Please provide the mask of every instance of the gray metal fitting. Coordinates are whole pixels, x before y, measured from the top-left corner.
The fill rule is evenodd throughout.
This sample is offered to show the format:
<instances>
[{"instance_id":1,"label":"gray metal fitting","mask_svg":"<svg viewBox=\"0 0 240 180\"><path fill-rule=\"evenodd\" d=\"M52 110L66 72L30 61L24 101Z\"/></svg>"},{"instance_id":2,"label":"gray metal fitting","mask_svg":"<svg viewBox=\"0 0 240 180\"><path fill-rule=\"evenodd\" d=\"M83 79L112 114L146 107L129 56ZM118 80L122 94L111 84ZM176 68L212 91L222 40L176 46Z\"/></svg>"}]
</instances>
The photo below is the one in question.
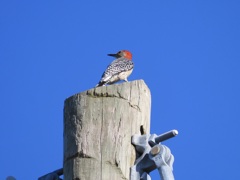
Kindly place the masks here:
<instances>
[{"instance_id":1,"label":"gray metal fitting","mask_svg":"<svg viewBox=\"0 0 240 180\"><path fill-rule=\"evenodd\" d=\"M151 180L149 173L157 168L160 175L161 179L162 180L174 180L174 177L172 171L173 170L172 166L174 161L174 157L171 153L170 149L167 147L163 145L159 144L159 143L168 139L174 137L178 134L178 130L174 130L167 132L158 136L156 134L148 135L133 135L132 138L132 143L135 147L137 155L137 157L134 166L131 167L131 171L130 180Z\"/></svg>"},{"instance_id":2,"label":"gray metal fitting","mask_svg":"<svg viewBox=\"0 0 240 180\"><path fill-rule=\"evenodd\" d=\"M38 180L62 180L59 176L63 175L63 168L56 170L52 172L38 178Z\"/></svg>"}]
</instances>

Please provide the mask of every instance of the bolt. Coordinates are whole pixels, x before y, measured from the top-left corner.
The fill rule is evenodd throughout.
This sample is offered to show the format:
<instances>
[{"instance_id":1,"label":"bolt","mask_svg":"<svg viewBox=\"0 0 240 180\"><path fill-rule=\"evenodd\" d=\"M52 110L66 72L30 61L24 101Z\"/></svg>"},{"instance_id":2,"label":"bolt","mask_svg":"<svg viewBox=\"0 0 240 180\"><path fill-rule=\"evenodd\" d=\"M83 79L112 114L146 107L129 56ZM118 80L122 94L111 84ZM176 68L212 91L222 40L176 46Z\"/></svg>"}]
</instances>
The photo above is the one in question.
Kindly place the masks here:
<instances>
[{"instance_id":1,"label":"bolt","mask_svg":"<svg viewBox=\"0 0 240 180\"><path fill-rule=\"evenodd\" d=\"M153 156L157 155L160 151L160 147L158 145L154 146L151 150L152 151L150 151Z\"/></svg>"}]
</instances>

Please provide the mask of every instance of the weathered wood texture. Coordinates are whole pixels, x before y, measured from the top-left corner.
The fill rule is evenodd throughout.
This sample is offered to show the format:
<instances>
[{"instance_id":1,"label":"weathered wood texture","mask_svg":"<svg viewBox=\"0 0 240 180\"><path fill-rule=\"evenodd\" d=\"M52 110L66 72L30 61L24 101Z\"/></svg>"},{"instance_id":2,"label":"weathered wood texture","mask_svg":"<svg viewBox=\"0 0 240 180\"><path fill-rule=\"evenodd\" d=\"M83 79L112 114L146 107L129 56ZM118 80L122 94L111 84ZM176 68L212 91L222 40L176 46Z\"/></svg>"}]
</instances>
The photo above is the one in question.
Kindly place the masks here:
<instances>
[{"instance_id":1,"label":"weathered wood texture","mask_svg":"<svg viewBox=\"0 0 240 180\"><path fill-rule=\"evenodd\" d=\"M76 95L72 96L65 100L64 111L64 180L110 180L129 179L130 171L130 167L134 164L135 158L135 150L131 143L131 136L134 134L141 134L149 133L150 125L150 107L151 101L150 92L143 80L138 80L134 81L113 85L94 88Z\"/></svg>"}]
</instances>

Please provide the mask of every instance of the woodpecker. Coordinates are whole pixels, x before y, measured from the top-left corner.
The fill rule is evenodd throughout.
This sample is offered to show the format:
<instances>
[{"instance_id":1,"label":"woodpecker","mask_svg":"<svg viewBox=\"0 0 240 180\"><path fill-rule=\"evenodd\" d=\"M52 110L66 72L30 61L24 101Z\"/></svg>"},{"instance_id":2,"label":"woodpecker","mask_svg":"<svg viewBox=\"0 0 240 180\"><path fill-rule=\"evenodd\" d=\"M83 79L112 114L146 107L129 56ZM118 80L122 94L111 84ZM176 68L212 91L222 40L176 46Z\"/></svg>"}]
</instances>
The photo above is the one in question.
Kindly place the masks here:
<instances>
[{"instance_id":1,"label":"woodpecker","mask_svg":"<svg viewBox=\"0 0 240 180\"><path fill-rule=\"evenodd\" d=\"M106 69L104 73L102 75L101 79L97 85L95 86L97 87L102 86L108 84L112 84L118 81L123 80L126 82L128 82L127 77L132 73L134 64L133 65L132 57L132 53L127 50L122 50L114 54L108 54L108 56L112 56L116 58Z\"/></svg>"}]
</instances>

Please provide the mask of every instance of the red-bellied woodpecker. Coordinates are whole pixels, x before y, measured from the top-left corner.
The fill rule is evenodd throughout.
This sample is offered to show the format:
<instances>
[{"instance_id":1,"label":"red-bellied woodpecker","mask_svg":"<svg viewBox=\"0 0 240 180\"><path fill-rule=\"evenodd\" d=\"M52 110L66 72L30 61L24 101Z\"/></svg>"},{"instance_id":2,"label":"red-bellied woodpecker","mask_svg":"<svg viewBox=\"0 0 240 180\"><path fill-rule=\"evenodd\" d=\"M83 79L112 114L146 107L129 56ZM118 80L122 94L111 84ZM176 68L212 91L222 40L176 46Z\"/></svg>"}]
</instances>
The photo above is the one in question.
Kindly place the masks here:
<instances>
[{"instance_id":1,"label":"red-bellied woodpecker","mask_svg":"<svg viewBox=\"0 0 240 180\"><path fill-rule=\"evenodd\" d=\"M133 69L132 55L129 51L125 50L122 50L115 54L108 54L108 56L112 56L117 58L109 65L103 74L100 81L99 82L96 86L96 87L101 86L108 84L112 84L118 81L123 80L127 82L128 80L127 81L128 76L132 73Z\"/></svg>"}]
</instances>

